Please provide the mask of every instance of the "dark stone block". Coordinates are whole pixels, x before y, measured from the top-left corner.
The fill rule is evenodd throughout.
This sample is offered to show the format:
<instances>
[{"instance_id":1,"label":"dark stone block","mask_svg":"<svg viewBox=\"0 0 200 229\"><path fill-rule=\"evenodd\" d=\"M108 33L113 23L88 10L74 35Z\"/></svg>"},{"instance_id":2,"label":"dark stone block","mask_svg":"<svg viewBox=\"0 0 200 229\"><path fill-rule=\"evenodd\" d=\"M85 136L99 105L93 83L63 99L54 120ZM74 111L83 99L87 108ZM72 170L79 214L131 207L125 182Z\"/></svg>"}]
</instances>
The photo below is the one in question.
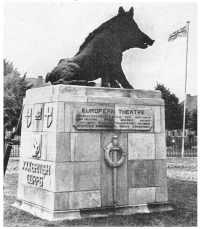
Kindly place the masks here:
<instances>
[{"instance_id":1,"label":"dark stone block","mask_svg":"<svg viewBox=\"0 0 200 229\"><path fill-rule=\"evenodd\" d=\"M132 188L139 188L150 187L154 187L156 182L155 179L155 169L154 160L132 160L130 161L129 162L128 168L129 178L129 187Z\"/></svg>"},{"instance_id":2,"label":"dark stone block","mask_svg":"<svg viewBox=\"0 0 200 229\"><path fill-rule=\"evenodd\" d=\"M74 164L74 190L78 191L83 190L96 190L100 189L100 166L99 162L78 162Z\"/></svg>"}]
</instances>

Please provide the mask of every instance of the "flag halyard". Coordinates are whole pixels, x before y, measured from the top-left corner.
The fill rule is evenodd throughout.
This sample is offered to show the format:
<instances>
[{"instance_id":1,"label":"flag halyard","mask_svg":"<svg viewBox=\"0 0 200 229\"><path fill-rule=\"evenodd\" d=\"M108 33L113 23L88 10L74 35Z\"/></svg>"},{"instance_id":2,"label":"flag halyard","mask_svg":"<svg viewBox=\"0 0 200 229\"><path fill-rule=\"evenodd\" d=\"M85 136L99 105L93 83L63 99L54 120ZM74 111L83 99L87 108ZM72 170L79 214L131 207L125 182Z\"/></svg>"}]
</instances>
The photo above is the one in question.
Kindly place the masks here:
<instances>
[{"instance_id":1,"label":"flag halyard","mask_svg":"<svg viewBox=\"0 0 200 229\"><path fill-rule=\"evenodd\" d=\"M185 26L176 31L171 34L170 35L168 41L168 42L171 41L175 40L177 37L186 37L188 32L188 25Z\"/></svg>"}]
</instances>

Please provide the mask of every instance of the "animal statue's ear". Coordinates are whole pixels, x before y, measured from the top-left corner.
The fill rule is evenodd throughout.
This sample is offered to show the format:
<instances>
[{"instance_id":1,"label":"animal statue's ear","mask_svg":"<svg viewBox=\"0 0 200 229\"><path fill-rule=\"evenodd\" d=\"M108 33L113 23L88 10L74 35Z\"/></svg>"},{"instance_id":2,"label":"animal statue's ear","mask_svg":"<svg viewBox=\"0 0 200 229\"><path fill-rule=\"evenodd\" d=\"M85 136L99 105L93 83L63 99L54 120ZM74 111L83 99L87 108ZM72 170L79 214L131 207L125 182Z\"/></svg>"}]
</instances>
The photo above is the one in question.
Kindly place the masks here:
<instances>
[{"instance_id":1,"label":"animal statue's ear","mask_svg":"<svg viewBox=\"0 0 200 229\"><path fill-rule=\"evenodd\" d=\"M118 14L118 15L122 16L120 15L125 15L125 11L124 11L123 7L119 7Z\"/></svg>"},{"instance_id":2,"label":"animal statue's ear","mask_svg":"<svg viewBox=\"0 0 200 229\"><path fill-rule=\"evenodd\" d=\"M133 7L131 7L128 13L131 17L133 17L134 13Z\"/></svg>"}]
</instances>

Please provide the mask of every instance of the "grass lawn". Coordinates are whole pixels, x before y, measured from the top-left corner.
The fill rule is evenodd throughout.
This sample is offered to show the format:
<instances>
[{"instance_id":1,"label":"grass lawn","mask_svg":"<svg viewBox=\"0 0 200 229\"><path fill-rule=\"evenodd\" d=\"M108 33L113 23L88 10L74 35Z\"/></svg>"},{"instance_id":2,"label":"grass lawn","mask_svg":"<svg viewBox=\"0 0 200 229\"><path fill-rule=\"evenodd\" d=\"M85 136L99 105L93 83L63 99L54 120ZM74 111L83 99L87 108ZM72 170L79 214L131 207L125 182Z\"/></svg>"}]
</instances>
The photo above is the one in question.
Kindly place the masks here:
<instances>
[{"instance_id":1,"label":"grass lawn","mask_svg":"<svg viewBox=\"0 0 200 229\"><path fill-rule=\"evenodd\" d=\"M168 188L169 200L174 206L175 211L167 212L156 213L146 214L139 214L128 216L111 216L107 218L91 219L85 219L69 221L66 220L64 221L51 222L44 220L35 217L30 214L20 210L13 207L11 205L15 200L17 193L18 172L8 172L4 178L4 226L9 227L14 227L18 226L25 227L29 226L30 227L54 227L71 226L75 227L82 226L87 227L91 226L96 227L101 226L105 227L118 226L150 227L197 227L197 181L180 180L176 179L168 178Z\"/></svg>"}]
</instances>

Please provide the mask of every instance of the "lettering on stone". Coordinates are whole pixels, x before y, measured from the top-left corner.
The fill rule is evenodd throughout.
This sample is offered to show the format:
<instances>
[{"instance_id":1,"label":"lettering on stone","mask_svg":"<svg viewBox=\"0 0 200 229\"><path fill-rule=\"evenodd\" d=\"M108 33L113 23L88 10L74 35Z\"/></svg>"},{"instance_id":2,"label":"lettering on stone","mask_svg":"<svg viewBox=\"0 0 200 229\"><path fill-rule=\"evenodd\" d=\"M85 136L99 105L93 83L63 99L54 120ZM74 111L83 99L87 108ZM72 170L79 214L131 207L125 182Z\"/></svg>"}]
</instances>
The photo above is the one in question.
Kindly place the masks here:
<instances>
[{"instance_id":1,"label":"lettering on stone","mask_svg":"<svg viewBox=\"0 0 200 229\"><path fill-rule=\"evenodd\" d=\"M22 170L26 171L28 172L27 177L27 183L33 185L41 187L43 187L44 180L46 175L50 175L50 170L51 166L47 164L46 165L44 164L35 163L28 161L23 161L23 165Z\"/></svg>"},{"instance_id":2,"label":"lettering on stone","mask_svg":"<svg viewBox=\"0 0 200 229\"><path fill-rule=\"evenodd\" d=\"M113 107L94 106L90 106L84 105L86 106L76 106L73 113L73 126L77 128L78 130L85 129L103 129L101 130L109 129L113 129L114 127L114 118L115 112Z\"/></svg>"},{"instance_id":3,"label":"lettering on stone","mask_svg":"<svg viewBox=\"0 0 200 229\"><path fill-rule=\"evenodd\" d=\"M27 183L30 184L35 185L41 187L43 187L43 177L42 177L31 175L28 174L27 177Z\"/></svg>"},{"instance_id":4,"label":"lettering on stone","mask_svg":"<svg viewBox=\"0 0 200 229\"><path fill-rule=\"evenodd\" d=\"M25 116L27 119L27 128L29 128L32 122L32 108L28 109L27 110L27 114Z\"/></svg>"},{"instance_id":5,"label":"lettering on stone","mask_svg":"<svg viewBox=\"0 0 200 229\"><path fill-rule=\"evenodd\" d=\"M132 107L129 106L125 107L116 106L115 108L106 106L102 106L80 105L76 105L73 110L73 125L76 129L81 130L94 129L105 130L109 129L116 130L143 130L150 131L153 125L153 113L150 109L146 108Z\"/></svg>"},{"instance_id":6,"label":"lettering on stone","mask_svg":"<svg viewBox=\"0 0 200 229\"><path fill-rule=\"evenodd\" d=\"M150 109L146 108L132 107L116 107L115 112L115 129L124 130L149 130L152 128L153 124L153 113Z\"/></svg>"},{"instance_id":7,"label":"lettering on stone","mask_svg":"<svg viewBox=\"0 0 200 229\"><path fill-rule=\"evenodd\" d=\"M53 121L53 108L52 106L50 110L50 107L48 107L47 114L46 112L45 117L47 117L47 127L48 129L51 125Z\"/></svg>"}]
</instances>

